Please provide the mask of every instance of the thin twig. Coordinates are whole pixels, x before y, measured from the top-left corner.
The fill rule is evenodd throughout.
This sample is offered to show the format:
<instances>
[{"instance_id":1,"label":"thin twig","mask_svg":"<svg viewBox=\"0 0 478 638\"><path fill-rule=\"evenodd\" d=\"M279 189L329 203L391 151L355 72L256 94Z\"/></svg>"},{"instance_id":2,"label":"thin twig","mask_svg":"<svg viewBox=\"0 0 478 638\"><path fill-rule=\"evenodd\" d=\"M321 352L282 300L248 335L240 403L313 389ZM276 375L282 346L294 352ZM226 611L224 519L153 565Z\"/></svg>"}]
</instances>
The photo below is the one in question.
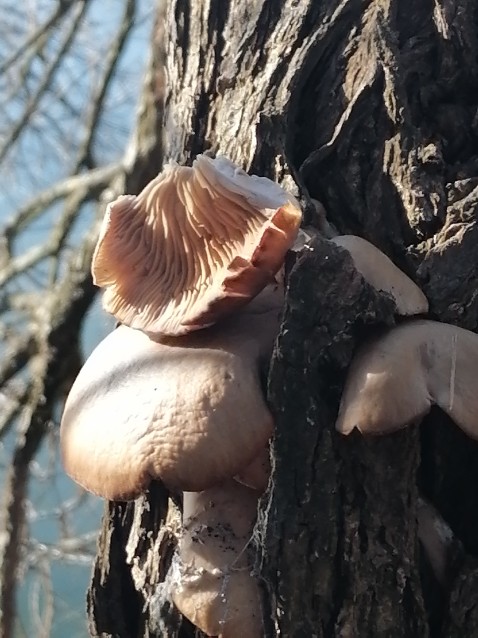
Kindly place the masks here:
<instances>
[{"instance_id":1,"label":"thin twig","mask_svg":"<svg viewBox=\"0 0 478 638\"><path fill-rule=\"evenodd\" d=\"M103 76L99 82L95 94L91 99L91 105L87 118L85 127L87 134L80 147L76 166L73 172L77 172L84 166L91 168L91 160L92 147L100 121L106 95L112 79L116 70L129 34L133 26L136 13L136 0L127 0L120 26L107 55Z\"/></svg>"},{"instance_id":2,"label":"thin twig","mask_svg":"<svg viewBox=\"0 0 478 638\"><path fill-rule=\"evenodd\" d=\"M57 3L56 11L52 15L52 16L27 38L25 42L18 47L10 57L4 63L0 65L0 74L2 74L10 67L29 49L40 39L44 36L44 34L50 31L63 16L75 3L72 1L62 1Z\"/></svg>"},{"instance_id":3,"label":"thin twig","mask_svg":"<svg viewBox=\"0 0 478 638\"><path fill-rule=\"evenodd\" d=\"M93 169L85 173L72 176L58 182L35 197L21 209L17 213L7 224L3 231L9 241L29 224L46 211L48 207L69 196L79 189L83 190L85 199L96 199L102 190L121 172L122 168L120 164L113 164L101 168Z\"/></svg>"},{"instance_id":4,"label":"thin twig","mask_svg":"<svg viewBox=\"0 0 478 638\"><path fill-rule=\"evenodd\" d=\"M90 277L89 266L94 245L94 234L92 234L81 253L70 266L68 273L61 285L52 293L50 309L45 308L44 319L38 329L39 353L36 360L38 365L27 404L24 409L21 428L5 483L4 530L0 545L0 635L4 638L11 638L15 614L16 572L19 562L25 518L25 504L30 462L36 453L50 424L57 394L57 390L65 373L65 354L71 341L75 339L83 318L93 299L96 291Z\"/></svg>"},{"instance_id":5,"label":"thin twig","mask_svg":"<svg viewBox=\"0 0 478 638\"><path fill-rule=\"evenodd\" d=\"M50 64L43 77L41 83L34 96L27 105L23 113L15 125L11 127L0 149L0 164L4 160L6 156L20 136L25 131L30 119L35 112L41 99L50 86L57 70L73 42L80 23L84 15L87 4L87 0L79 0L75 4L76 15L69 28L63 42L56 55Z\"/></svg>"}]
</instances>

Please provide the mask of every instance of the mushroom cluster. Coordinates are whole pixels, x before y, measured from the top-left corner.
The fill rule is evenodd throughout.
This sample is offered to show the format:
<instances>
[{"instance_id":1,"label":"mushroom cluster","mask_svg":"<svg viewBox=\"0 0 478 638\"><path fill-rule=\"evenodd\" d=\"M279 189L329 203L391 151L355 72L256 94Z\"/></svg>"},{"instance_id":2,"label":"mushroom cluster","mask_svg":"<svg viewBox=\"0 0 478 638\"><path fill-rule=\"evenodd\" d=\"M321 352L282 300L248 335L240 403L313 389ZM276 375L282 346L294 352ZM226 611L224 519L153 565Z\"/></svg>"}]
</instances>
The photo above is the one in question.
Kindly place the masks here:
<instances>
[{"instance_id":1,"label":"mushroom cluster","mask_svg":"<svg viewBox=\"0 0 478 638\"><path fill-rule=\"evenodd\" d=\"M249 547L259 498L270 478L269 442L274 424L265 400L262 384L278 330L284 292L276 277L298 234L302 215L297 200L266 177L249 176L227 159L198 156L191 167L169 165L137 196L123 196L108 206L91 267L95 283L104 288L103 305L121 324L99 344L81 370L66 401L61 426L62 459L67 473L87 490L111 500L130 500L145 492L152 480L161 480L170 490L183 492L183 532L176 552L171 596L179 610L206 634L226 638L263 636L260 591L252 572ZM473 433L473 391L462 371L478 346L478 336L451 326L412 319L365 346L352 364L336 427L345 435L356 427L364 432L386 432L420 418L434 402L443 407L468 433ZM350 253L356 268L368 283L394 298L398 314L409 316L427 313L428 303L421 290L380 251L358 236L333 237L334 244ZM384 402L385 392L394 398Z\"/></svg>"},{"instance_id":2,"label":"mushroom cluster","mask_svg":"<svg viewBox=\"0 0 478 638\"><path fill-rule=\"evenodd\" d=\"M272 418L264 398L262 385L278 329L284 291L275 278L297 235L302 217L296 200L271 180L246 174L227 159L198 156L191 167L170 165L137 196L123 196L108 206L93 259L92 272L95 283L104 288L103 305L121 324L98 345L81 370L66 401L61 424L62 459L66 472L84 488L110 500L131 500L146 490L151 480L158 479L174 492L183 491L183 533L178 545L171 595L179 610L210 636L259 638L263 633L258 582L252 577L249 546L259 497L267 483L269 471L268 443L273 431Z\"/></svg>"},{"instance_id":3,"label":"mushroom cluster","mask_svg":"<svg viewBox=\"0 0 478 638\"><path fill-rule=\"evenodd\" d=\"M478 335L456 326L419 318L410 318L405 322L386 330L371 339L359 348L349 368L335 427L341 434L349 435L355 428L364 434L387 434L421 420L435 403L442 409L472 438L478 438L478 399L474 390L474 376L472 372L478 358ZM352 257L356 270L375 288L392 296L399 315L408 316L427 314L428 302L422 291L380 251L367 241L354 236L339 236L332 239L335 244L347 250Z\"/></svg>"},{"instance_id":4,"label":"mushroom cluster","mask_svg":"<svg viewBox=\"0 0 478 638\"><path fill-rule=\"evenodd\" d=\"M475 382L475 374L478 358L478 335L468 330L453 325L420 318L411 318L405 322L383 331L359 347L349 368L336 422L336 428L342 435L350 435L356 428L362 435L384 435L419 423L435 404L443 410L466 435L478 441L478 395ZM430 504L419 498L417 512L418 537L437 581L443 587L449 586L450 570L453 563L452 553L460 547L451 530Z\"/></svg>"},{"instance_id":5,"label":"mushroom cluster","mask_svg":"<svg viewBox=\"0 0 478 638\"><path fill-rule=\"evenodd\" d=\"M439 406L471 438L478 439L478 397L475 387L474 372L478 358L478 335L457 326L419 318L410 318L405 322L384 331L360 346L349 368L335 428L346 436L356 429L364 434L386 434L420 421L430 410L433 404ZM363 239L351 236L339 236L331 240L351 253L356 268L372 286L393 296L399 315L422 315L428 312L428 303L422 291L381 252Z\"/></svg>"}]
</instances>

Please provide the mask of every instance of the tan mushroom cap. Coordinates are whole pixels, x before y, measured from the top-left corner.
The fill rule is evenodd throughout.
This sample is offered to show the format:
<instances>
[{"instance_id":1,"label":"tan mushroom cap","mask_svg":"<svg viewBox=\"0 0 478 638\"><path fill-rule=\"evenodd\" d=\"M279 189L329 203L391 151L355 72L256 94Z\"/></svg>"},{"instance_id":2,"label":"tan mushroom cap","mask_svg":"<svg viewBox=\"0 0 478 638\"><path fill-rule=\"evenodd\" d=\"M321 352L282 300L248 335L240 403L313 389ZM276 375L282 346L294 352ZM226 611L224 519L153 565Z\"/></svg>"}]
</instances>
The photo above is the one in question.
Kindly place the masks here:
<instances>
[{"instance_id":1,"label":"tan mushroom cap","mask_svg":"<svg viewBox=\"0 0 478 638\"><path fill-rule=\"evenodd\" d=\"M478 334L449 324L423 320L417 320L393 328L378 338L367 343L360 348L350 366L336 425L337 430L343 434L348 434L355 428L364 433L378 434L391 432L402 428L422 418L435 403L469 436L478 440L478 395L476 381L478 366Z\"/></svg>"},{"instance_id":2,"label":"tan mushroom cap","mask_svg":"<svg viewBox=\"0 0 478 638\"><path fill-rule=\"evenodd\" d=\"M209 636L219 636L223 638L262 638L264 632L262 624L261 597L257 581L252 575L252 563L249 547L257 511L258 493L231 481L200 493L184 493L183 535L178 547L178 561L172 593L173 601L182 614Z\"/></svg>"},{"instance_id":3,"label":"tan mushroom cap","mask_svg":"<svg viewBox=\"0 0 478 638\"><path fill-rule=\"evenodd\" d=\"M264 399L260 382L260 366L270 355L279 324L278 317L283 297L281 291L267 289L238 314L221 325L177 339L168 338L156 343L143 333L124 326L118 327L97 347L80 372L67 399L61 423L61 447L65 471L86 489L111 500L128 500L142 493L154 478L162 479L171 489L202 490L232 476L248 465L265 446L273 431L272 418Z\"/></svg>"},{"instance_id":4,"label":"tan mushroom cap","mask_svg":"<svg viewBox=\"0 0 478 638\"><path fill-rule=\"evenodd\" d=\"M229 314L245 304L273 280L297 234L302 217L298 202L277 184L263 177L250 176L224 157L213 159L200 154L191 167L170 164L137 196L122 196L108 206L93 259L92 270L95 283L106 289L103 299L104 308L126 325L143 331L150 335L179 335L214 324L221 316Z\"/></svg>"},{"instance_id":5,"label":"tan mushroom cap","mask_svg":"<svg viewBox=\"0 0 478 638\"><path fill-rule=\"evenodd\" d=\"M356 270L360 273L367 282L377 290L383 291L391 295L394 300L400 315L406 315L424 314L428 312L428 301L421 289L383 253L371 243L358 236L348 235L343 235L332 238L332 242L348 251L353 259Z\"/></svg>"}]
</instances>

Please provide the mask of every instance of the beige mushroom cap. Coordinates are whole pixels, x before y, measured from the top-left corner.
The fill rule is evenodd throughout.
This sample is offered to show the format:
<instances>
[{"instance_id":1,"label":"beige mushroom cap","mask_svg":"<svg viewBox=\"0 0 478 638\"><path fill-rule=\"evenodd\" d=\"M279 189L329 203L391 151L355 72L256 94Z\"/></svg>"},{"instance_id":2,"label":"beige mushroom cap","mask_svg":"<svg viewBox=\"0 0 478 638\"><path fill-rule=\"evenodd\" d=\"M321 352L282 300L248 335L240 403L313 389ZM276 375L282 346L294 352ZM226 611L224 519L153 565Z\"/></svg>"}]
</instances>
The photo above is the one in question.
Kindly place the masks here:
<instances>
[{"instance_id":1,"label":"beige mushroom cap","mask_svg":"<svg viewBox=\"0 0 478 638\"><path fill-rule=\"evenodd\" d=\"M170 164L137 196L123 196L108 206L93 259L92 270L95 283L106 289L103 299L104 308L126 325L141 330L150 335L180 335L212 325L222 316L229 314L245 304L273 280L297 234L301 218L300 207L295 199L274 182L262 177L250 176L224 157L213 159L200 154L191 167Z\"/></svg>"},{"instance_id":2,"label":"beige mushroom cap","mask_svg":"<svg viewBox=\"0 0 478 638\"><path fill-rule=\"evenodd\" d=\"M364 433L378 434L395 431L422 418L434 403L443 409L468 436L478 439L478 395L476 383L476 374L478 363L478 335L467 330L448 324L422 320L416 320L393 328L378 338L367 343L360 348L350 366L336 424L337 431L347 435L355 428Z\"/></svg>"},{"instance_id":3,"label":"beige mushroom cap","mask_svg":"<svg viewBox=\"0 0 478 638\"><path fill-rule=\"evenodd\" d=\"M234 475L251 462L265 446L273 431L272 418L264 399L260 382L260 366L270 355L279 324L278 319L283 293L267 289L238 314L221 325L177 339L169 338L156 343L143 333L124 326L118 327L99 345L85 364L75 382L66 403L61 424L61 450L66 472L84 488L108 499L125 500L135 497L147 488L151 479L159 478L172 489L202 490Z\"/></svg>"},{"instance_id":4,"label":"beige mushroom cap","mask_svg":"<svg viewBox=\"0 0 478 638\"><path fill-rule=\"evenodd\" d=\"M177 571L173 586L172 597L173 601L182 614L208 635L224 638L261 638L264 634L262 623L261 597L257 581L251 574L252 568L249 546L256 517L258 493L230 480L202 493L184 493L183 535L179 543Z\"/></svg>"},{"instance_id":5,"label":"beige mushroom cap","mask_svg":"<svg viewBox=\"0 0 478 638\"><path fill-rule=\"evenodd\" d=\"M353 259L356 270L360 273L367 282L377 290L383 291L391 295L394 300L400 315L409 315L424 314L428 312L428 300L418 286L383 253L371 243L358 236L348 235L333 237L332 242L348 251Z\"/></svg>"}]
</instances>

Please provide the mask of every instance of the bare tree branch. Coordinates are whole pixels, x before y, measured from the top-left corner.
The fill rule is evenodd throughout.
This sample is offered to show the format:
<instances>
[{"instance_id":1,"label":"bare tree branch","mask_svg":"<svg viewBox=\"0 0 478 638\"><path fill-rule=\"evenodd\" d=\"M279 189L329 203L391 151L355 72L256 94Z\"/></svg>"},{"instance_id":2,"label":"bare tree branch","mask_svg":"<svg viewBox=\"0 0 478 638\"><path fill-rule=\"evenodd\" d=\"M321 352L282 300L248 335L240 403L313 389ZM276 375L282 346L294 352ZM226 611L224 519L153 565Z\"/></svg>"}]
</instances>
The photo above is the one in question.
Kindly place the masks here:
<instances>
[{"instance_id":1,"label":"bare tree branch","mask_svg":"<svg viewBox=\"0 0 478 638\"><path fill-rule=\"evenodd\" d=\"M11 377L21 370L36 352L36 340L32 334L27 333L15 338L15 340L10 340L0 363L0 387L4 386Z\"/></svg>"},{"instance_id":2,"label":"bare tree branch","mask_svg":"<svg viewBox=\"0 0 478 638\"><path fill-rule=\"evenodd\" d=\"M99 82L92 100L86 123L86 136L81 145L78 154L78 158L74 172L78 172L82 166L90 168L96 164L91 157L92 147L99 124L108 88L116 70L129 34L132 28L136 13L136 0L127 0L121 23L112 45L108 53L104 70L103 76Z\"/></svg>"},{"instance_id":3,"label":"bare tree branch","mask_svg":"<svg viewBox=\"0 0 478 638\"><path fill-rule=\"evenodd\" d=\"M36 360L38 367L35 377L37 381L33 386L23 413L21 430L19 434L6 480L5 490L6 502L3 538L0 547L0 634L5 638L11 637L15 612L16 572L18 565L22 534L25 517L24 507L29 473L29 465L51 421L57 390L65 373L65 360L64 353L68 351L68 344L76 338L78 327L96 292L91 280L89 268L95 237L93 233L76 263L72 263L70 272L57 290L52 292L43 322L38 331L39 351Z\"/></svg>"},{"instance_id":4,"label":"bare tree branch","mask_svg":"<svg viewBox=\"0 0 478 638\"><path fill-rule=\"evenodd\" d=\"M2 163L6 156L27 126L30 119L36 110L41 99L45 93L49 88L57 70L63 59L73 42L77 30L86 10L87 4L87 0L79 0L75 4L74 10L76 14L56 55L49 65L35 94L26 107L22 115L9 132L0 149L0 163Z\"/></svg>"},{"instance_id":5,"label":"bare tree branch","mask_svg":"<svg viewBox=\"0 0 478 638\"><path fill-rule=\"evenodd\" d=\"M83 201L97 198L101 192L122 170L120 163L99 168L93 169L85 173L74 175L56 183L51 187L36 196L24 207L18 211L15 215L6 225L4 229L4 234L9 241L51 206L60 200L69 196L80 189L84 194Z\"/></svg>"},{"instance_id":6,"label":"bare tree branch","mask_svg":"<svg viewBox=\"0 0 478 638\"><path fill-rule=\"evenodd\" d=\"M63 475L58 475L57 435L51 430L65 396L81 365L80 338L85 315L95 296L89 268L104 202L125 191L135 192L160 168L157 139L157 104L142 102L139 131L124 155L130 124L115 121L115 108L136 105L135 79L121 86L118 68L125 68L126 45L137 24L139 0L127 0L114 12L114 34L110 26L103 31L93 12L86 18L86 10L94 1L62 2L47 0L38 4L38 12L54 7L48 20L31 16L35 30L25 39L21 20L27 17L23 9L18 8L18 46L12 36L0 67L9 77L4 81L0 167L6 185L3 208L37 189L41 192L16 208L5 222L0 242L0 354L0 436L10 433L2 447L2 504L0 515L0 636L10 638L15 630L15 603L18 581L25 575L33 596L29 613L30 633L47 637L55 622L49 566L52 559L84 564L92 559L95 533L77 534L74 514L95 502L81 490L65 500ZM35 539L30 523L41 519L57 526L58 540L47 545ZM42 484L52 486L58 498L39 511L34 496ZM106 133L113 143L110 151L98 146ZM113 163L92 169L94 163L112 155ZM23 186L8 177L14 168ZM35 489L29 501L27 488L35 481ZM54 182L56 176L71 172L70 176ZM94 10L105 11L98 1ZM20 168L19 157L27 156ZM42 442L51 444L41 449Z\"/></svg>"},{"instance_id":7,"label":"bare tree branch","mask_svg":"<svg viewBox=\"0 0 478 638\"><path fill-rule=\"evenodd\" d=\"M30 386L24 382L15 379L8 383L4 384L0 394L0 404L1 408L0 415L0 437L4 436L12 427L16 418L20 415L22 408L25 404L31 390Z\"/></svg>"},{"instance_id":8,"label":"bare tree branch","mask_svg":"<svg viewBox=\"0 0 478 638\"><path fill-rule=\"evenodd\" d=\"M65 202L65 206L62 214L52 230L49 240L37 246L32 247L30 250L9 261L0 274L0 286L3 286L14 277L25 272L46 258L52 257L57 265L59 257L59 253L62 248L69 231L77 216L79 208L84 201L83 192L76 192L71 194Z\"/></svg>"},{"instance_id":9,"label":"bare tree branch","mask_svg":"<svg viewBox=\"0 0 478 638\"><path fill-rule=\"evenodd\" d=\"M16 49L10 57L4 63L0 65L0 74L2 74L18 60L23 54L40 40L44 38L45 34L49 32L69 10L75 3L71 0L62 0L57 3L57 8L50 18L33 32L27 40Z\"/></svg>"}]
</instances>

